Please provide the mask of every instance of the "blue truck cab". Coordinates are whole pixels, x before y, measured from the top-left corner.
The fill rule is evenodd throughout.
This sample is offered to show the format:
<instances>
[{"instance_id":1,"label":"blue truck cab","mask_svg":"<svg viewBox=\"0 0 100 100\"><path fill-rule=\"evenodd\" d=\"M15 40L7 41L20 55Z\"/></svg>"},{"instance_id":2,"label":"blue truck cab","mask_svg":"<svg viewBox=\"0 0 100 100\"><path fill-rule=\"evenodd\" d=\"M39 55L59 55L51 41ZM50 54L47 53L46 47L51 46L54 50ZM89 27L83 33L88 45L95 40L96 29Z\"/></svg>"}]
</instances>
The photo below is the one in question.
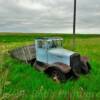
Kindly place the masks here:
<instances>
[{"instance_id":1,"label":"blue truck cab","mask_svg":"<svg viewBox=\"0 0 100 100\"><path fill-rule=\"evenodd\" d=\"M72 56L75 52L64 49L62 44L63 42L63 38L37 38L35 41L36 55L36 59L37 61L49 64L51 64L59 62L70 66L70 60L71 54Z\"/></svg>"}]
</instances>

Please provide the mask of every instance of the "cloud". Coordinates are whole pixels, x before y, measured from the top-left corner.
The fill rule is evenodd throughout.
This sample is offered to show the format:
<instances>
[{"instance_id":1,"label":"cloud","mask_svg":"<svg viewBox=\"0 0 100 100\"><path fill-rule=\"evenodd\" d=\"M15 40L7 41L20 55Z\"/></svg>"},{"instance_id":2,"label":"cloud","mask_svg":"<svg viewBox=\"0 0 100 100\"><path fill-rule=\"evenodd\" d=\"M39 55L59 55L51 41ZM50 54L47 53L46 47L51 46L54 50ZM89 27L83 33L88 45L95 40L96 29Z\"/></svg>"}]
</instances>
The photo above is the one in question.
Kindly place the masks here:
<instances>
[{"instance_id":1,"label":"cloud","mask_svg":"<svg viewBox=\"0 0 100 100\"><path fill-rule=\"evenodd\" d=\"M73 0L0 0L0 31L9 31L34 32L72 32L73 16ZM99 33L100 31L99 27L100 27L100 6L99 7L100 1L98 0L77 0L77 32L86 32L95 33L93 32Z\"/></svg>"},{"instance_id":2,"label":"cloud","mask_svg":"<svg viewBox=\"0 0 100 100\"><path fill-rule=\"evenodd\" d=\"M44 5L41 3L36 2L32 2L32 0L19 0L18 3L19 6L27 9L36 10L41 10L46 9L45 5Z\"/></svg>"}]
</instances>

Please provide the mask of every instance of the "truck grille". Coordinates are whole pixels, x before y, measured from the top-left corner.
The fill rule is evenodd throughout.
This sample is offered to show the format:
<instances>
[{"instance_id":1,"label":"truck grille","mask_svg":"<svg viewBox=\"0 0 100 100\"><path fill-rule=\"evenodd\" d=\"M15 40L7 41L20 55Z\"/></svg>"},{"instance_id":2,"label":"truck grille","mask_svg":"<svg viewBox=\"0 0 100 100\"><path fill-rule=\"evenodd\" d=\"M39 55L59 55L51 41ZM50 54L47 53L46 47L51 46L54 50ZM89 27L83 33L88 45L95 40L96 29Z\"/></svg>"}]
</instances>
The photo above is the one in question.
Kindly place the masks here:
<instances>
[{"instance_id":1,"label":"truck grille","mask_svg":"<svg viewBox=\"0 0 100 100\"><path fill-rule=\"evenodd\" d=\"M70 66L73 67L77 64L77 66L80 62L80 54L76 53L72 55L71 54L70 61Z\"/></svg>"}]
</instances>

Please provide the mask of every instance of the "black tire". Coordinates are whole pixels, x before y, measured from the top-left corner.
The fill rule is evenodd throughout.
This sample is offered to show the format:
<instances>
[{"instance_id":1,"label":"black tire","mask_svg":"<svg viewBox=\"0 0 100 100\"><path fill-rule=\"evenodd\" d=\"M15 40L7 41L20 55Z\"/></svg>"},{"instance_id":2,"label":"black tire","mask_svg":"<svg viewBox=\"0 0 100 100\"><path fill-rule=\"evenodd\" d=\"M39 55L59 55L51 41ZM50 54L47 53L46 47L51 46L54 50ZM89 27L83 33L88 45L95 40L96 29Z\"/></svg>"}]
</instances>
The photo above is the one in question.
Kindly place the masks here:
<instances>
[{"instance_id":1,"label":"black tire","mask_svg":"<svg viewBox=\"0 0 100 100\"><path fill-rule=\"evenodd\" d=\"M76 78L79 78L80 76L81 71L79 67L78 66L72 69L73 76Z\"/></svg>"},{"instance_id":2,"label":"black tire","mask_svg":"<svg viewBox=\"0 0 100 100\"><path fill-rule=\"evenodd\" d=\"M73 67L72 68L71 72L72 74L75 78L79 78L80 76L81 70L80 63L75 63Z\"/></svg>"},{"instance_id":3,"label":"black tire","mask_svg":"<svg viewBox=\"0 0 100 100\"><path fill-rule=\"evenodd\" d=\"M91 66L88 61L85 65L84 63L82 67L81 65L81 70L83 74L88 74L89 73L91 69Z\"/></svg>"},{"instance_id":4,"label":"black tire","mask_svg":"<svg viewBox=\"0 0 100 100\"><path fill-rule=\"evenodd\" d=\"M54 80L54 77L57 76L58 81L61 82L65 82L66 80L66 76L59 68L51 67L46 70L45 71L46 74ZM56 82L57 82L57 81L56 80Z\"/></svg>"},{"instance_id":5,"label":"black tire","mask_svg":"<svg viewBox=\"0 0 100 100\"><path fill-rule=\"evenodd\" d=\"M89 71L91 70L91 66L89 62L87 62L87 64Z\"/></svg>"},{"instance_id":6,"label":"black tire","mask_svg":"<svg viewBox=\"0 0 100 100\"><path fill-rule=\"evenodd\" d=\"M36 60L36 58L33 59L28 61L28 63L32 66L33 66Z\"/></svg>"}]
</instances>

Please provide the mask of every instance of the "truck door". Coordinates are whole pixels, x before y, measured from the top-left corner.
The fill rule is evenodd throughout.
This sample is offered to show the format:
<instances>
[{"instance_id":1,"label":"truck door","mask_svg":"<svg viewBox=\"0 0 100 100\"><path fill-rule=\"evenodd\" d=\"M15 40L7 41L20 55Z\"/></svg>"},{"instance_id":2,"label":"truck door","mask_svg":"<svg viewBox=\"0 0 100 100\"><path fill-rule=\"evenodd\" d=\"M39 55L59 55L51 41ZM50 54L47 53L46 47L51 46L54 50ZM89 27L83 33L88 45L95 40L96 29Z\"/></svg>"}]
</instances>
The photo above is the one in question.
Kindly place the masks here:
<instances>
[{"instance_id":1,"label":"truck door","mask_svg":"<svg viewBox=\"0 0 100 100\"><path fill-rule=\"evenodd\" d=\"M36 45L37 43L36 50L36 57L37 61L38 61L42 62L47 63L47 51L46 42L44 41L37 41Z\"/></svg>"}]
</instances>

